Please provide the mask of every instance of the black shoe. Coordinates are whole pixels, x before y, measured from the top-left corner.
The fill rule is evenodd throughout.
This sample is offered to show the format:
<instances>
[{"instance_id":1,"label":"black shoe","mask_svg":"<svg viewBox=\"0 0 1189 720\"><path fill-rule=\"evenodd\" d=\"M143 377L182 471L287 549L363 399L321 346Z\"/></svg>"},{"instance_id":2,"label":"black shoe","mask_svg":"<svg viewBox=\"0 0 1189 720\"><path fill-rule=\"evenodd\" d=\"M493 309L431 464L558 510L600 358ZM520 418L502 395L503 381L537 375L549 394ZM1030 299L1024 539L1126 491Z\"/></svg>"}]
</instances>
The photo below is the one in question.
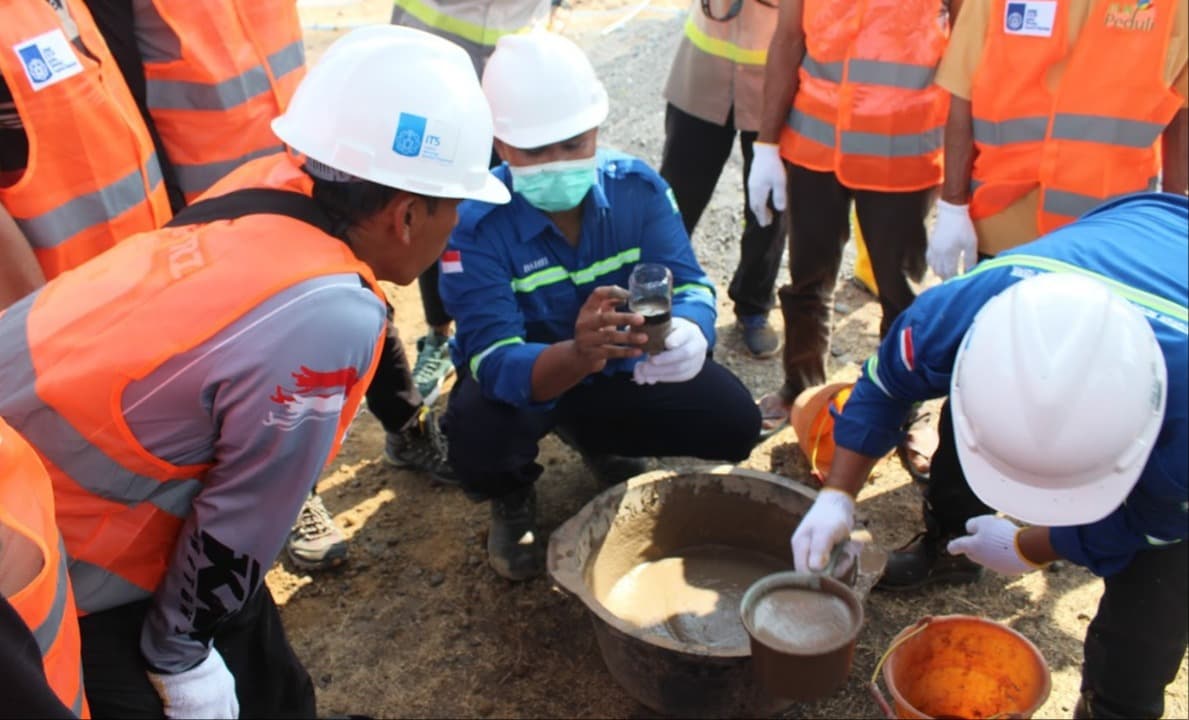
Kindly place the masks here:
<instances>
[{"instance_id":1,"label":"black shoe","mask_svg":"<svg viewBox=\"0 0 1189 720\"><path fill-rule=\"evenodd\" d=\"M579 453L584 463L600 483L608 487L618 484L647 471L648 467L647 459L642 458L622 456L608 453L594 453L585 451L567 430L561 427L556 427L553 431L562 442Z\"/></svg>"},{"instance_id":2,"label":"black shoe","mask_svg":"<svg viewBox=\"0 0 1189 720\"><path fill-rule=\"evenodd\" d=\"M543 573L543 546L539 540L535 523L536 505L535 490L518 491L491 500L491 523L488 536L487 545L490 566L502 577L515 581L525 580Z\"/></svg>"},{"instance_id":3,"label":"black shoe","mask_svg":"<svg viewBox=\"0 0 1189 720\"><path fill-rule=\"evenodd\" d=\"M386 438L384 460L393 467L412 469L428 473L439 482L456 486L459 482L448 461L448 446L446 438L440 428L435 413L424 405L419 412L417 425L397 433L388 433Z\"/></svg>"},{"instance_id":4,"label":"black shoe","mask_svg":"<svg viewBox=\"0 0 1189 720\"><path fill-rule=\"evenodd\" d=\"M982 576L982 567L964 555L951 555L944 549L949 539L936 533L926 531L918 534L901 548L890 553L885 571L875 589L889 591L908 591L934 584L952 585L974 583Z\"/></svg>"}]
</instances>

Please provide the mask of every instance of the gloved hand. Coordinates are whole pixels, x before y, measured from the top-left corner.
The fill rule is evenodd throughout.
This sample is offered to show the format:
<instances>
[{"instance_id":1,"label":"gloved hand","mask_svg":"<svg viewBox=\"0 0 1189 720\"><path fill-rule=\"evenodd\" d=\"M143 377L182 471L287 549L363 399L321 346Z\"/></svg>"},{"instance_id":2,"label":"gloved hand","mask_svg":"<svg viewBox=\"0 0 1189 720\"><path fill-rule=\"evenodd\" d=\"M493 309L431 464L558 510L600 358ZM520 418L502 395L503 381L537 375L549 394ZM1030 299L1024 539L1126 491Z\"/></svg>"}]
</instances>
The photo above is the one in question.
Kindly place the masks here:
<instances>
[{"instance_id":1,"label":"gloved hand","mask_svg":"<svg viewBox=\"0 0 1189 720\"><path fill-rule=\"evenodd\" d=\"M1019 551L1017 539L1021 529L1009 520L993 515L983 515L969 519L966 524L968 535L951 540L947 546L947 551L954 555L964 554L970 559L998 573L1009 576L1019 575L1042 567L1024 558Z\"/></svg>"},{"instance_id":2,"label":"gloved hand","mask_svg":"<svg viewBox=\"0 0 1189 720\"><path fill-rule=\"evenodd\" d=\"M831 488L823 488L808 512L797 527L791 539L795 570L801 571L820 572L826 567L831 553L836 545L847 540L854 524L854 499L843 491Z\"/></svg>"},{"instance_id":3,"label":"gloved hand","mask_svg":"<svg viewBox=\"0 0 1189 720\"><path fill-rule=\"evenodd\" d=\"M217 650L212 646L206 659L193 668L176 674L147 673L149 680L161 698L164 706L164 713L167 718L239 718L239 707L235 689L235 680Z\"/></svg>"},{"instance_id":4,"label":"gloved hand","mask_svg":"<svg viewBox=\"0 0 1189 720\"><path fill-rule=\"evenodd\" d=\"M786 209L786 185L787 179L785 167L779 153L779 145L770 143L754 142L753 147L753 157L747 182L749 205L760 226L767 226L772 223L773 216L768 203L770 195L772 200L772 205L779 213Z\"/></svg>"},{"instance_id":5,"label":"gloved hand","mask_svg":"<svg viewBox=\"0 0 1189 720\"><path fill-rule=\"evenodd\" d=\"M962 265L967 272L977 263L977 237L969 213L969 205L955 205L939 199L937 203L937 218L933 231L928 240L926 258L929 265L940 278L946 280L958 274Z\"/></svg>"},{"instance_id":6,"label":"gloved hand","mask_svg":"<svg viewBox=\"0 0 1189 720\"><path fill-rule=\"evenodd\" d=\"M648 357L646 361L636 364L633 373L633 379L638 384L654 384L658 382L685 382L696 376L701 370L706 358L708 343L700 328L693 322L681 317L672 317L670 331L665 338L665 351Z\"/></svg>"}]
</instances>

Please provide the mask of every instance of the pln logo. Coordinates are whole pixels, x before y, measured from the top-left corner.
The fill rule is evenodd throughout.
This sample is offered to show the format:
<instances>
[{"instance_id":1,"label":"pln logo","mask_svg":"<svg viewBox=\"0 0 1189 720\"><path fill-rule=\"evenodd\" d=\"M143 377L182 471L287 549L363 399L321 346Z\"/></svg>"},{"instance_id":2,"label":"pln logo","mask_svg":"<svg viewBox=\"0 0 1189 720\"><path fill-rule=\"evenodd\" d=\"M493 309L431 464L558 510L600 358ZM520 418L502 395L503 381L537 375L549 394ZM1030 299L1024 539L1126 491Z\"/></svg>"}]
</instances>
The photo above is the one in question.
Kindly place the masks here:
<instances>
[{"instance_id":1,"label":"pln logo","mask_svg":"<svg viewBox=\"0 0 1189 720\"><path fill-rule=\"evenodd\" d=\"M323 372L301 366L300 371L291 373L294 381L293 388L277 385L273 394L268 398L279 407L269 412L262 424L266 426L275 426L286 432L293 430L307 421L328 421L337 422L345 404L346 397L358 380L357 370L352 367Z\"/></svg>"},{"instance_id":2,"label":"pln logo","mask_svg":"<svg viewBox=\"0 0 1189 720\"><path fill-rule=\"evenodd\" d=\"M1134 3L1111 3L1106 14L1105 23L1106 27L1121 30L1147 32L1155 28L1156 14L1155 0L1138 0Z\"/></svg>"}]
</instances>

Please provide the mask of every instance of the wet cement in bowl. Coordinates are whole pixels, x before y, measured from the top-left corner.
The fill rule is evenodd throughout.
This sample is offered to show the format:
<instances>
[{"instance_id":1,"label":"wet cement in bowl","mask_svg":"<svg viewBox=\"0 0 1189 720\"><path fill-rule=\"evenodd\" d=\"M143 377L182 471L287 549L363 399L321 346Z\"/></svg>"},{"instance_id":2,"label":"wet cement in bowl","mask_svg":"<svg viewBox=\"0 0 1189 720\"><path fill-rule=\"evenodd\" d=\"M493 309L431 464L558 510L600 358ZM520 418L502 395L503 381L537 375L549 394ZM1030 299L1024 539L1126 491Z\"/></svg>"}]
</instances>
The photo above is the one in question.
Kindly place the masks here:
<instances>
[{"instance_id":1,"label":"wet cement in bowl","mask_svg":"<svg viewBox=\"0 0 1189 720\"><path fill-rule=\"evenodd\" d=\"M750 642L739 616L740 600L751 584L769 574L787 569L788 562L751 549L711 544L687 548L658 559L637 564L616 581L599 599L607 609L622 620L653 635L686 644L724 650L735 649L746 651Z\"/></svg>"},{"instance_id":2,"label":"wet cement in bowl","mask_svg":"<svg viewBox=\"0 0 1189 720\"><path fill-rule=\"evenodd\" d=\"M831 650L853 636L857 619L848 604L840 597L825 592L802 588L786 587L772 590L755 602L750 621L757 640L772 648L803 655L813 655Z\"/></svg>"}]
</instances>

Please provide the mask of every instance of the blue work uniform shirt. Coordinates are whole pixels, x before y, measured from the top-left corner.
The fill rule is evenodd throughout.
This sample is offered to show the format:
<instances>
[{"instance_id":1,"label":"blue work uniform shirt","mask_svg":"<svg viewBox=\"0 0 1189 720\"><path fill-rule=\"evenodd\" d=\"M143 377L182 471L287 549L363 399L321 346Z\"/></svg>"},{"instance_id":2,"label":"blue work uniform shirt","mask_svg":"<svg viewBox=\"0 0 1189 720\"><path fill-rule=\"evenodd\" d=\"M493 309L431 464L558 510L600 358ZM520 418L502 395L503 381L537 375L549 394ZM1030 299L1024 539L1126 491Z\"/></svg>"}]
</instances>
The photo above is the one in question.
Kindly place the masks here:
<instances>
[{"instance_id":1,"label":"blue work uniform shirt","mask_svg":"<svg viewBox=\"0 0 1189 720\"><path fill-rule=\"evenodd\" d=\"M1165 417L1153 451L1139 479L1123 505L1099 521L1081 526L1051 528L1051 541L1057 553L1105 577L1126 568L1137 551L1185 540L1189 533L1189 427L1187 401L1189 378L1189 243L1186 239L1189 205L1185 197L1145 192L1108 203L1049 235L979 263L972 271L928 290L898 317L863 373L835 424L835 444L869 456L882 456L897 444L902 433L898 430L913 402L948 395L957 350L978 311L986 302L1021 279L1043 272L1075 272L1102 280L1147 315L1165 358L1169 382Z\"/></svg>"},{"instance_id":2,"label":"blue work uniform shirt","mask_svg":"<svg viewBox=\"0 0 1189 720\"><path fill-rule=\"evenodd\" d=\"M572 339L579 310L596 287L604 285L627 287L631 270L639 263L661 263L670 268L674 280L673 315L695 322L713 347L716 315L714 286L698 263L670 189L657 173L636 157L600 149L597 154L597 181L585 198L578 247L572 247L549 217L515 192L506 206L466 200L458 206L459 220L441 262L440 291L445 307L458 326L450 347L455 365L466 370L477 380L486 396L519 407L553 405L532 401L531 372L538 355L552 343ZM638 359L611 359L602 373L630 372ZM491 171L512 190L511 175L506 164Z\"/></svg>"}]
</instances>

